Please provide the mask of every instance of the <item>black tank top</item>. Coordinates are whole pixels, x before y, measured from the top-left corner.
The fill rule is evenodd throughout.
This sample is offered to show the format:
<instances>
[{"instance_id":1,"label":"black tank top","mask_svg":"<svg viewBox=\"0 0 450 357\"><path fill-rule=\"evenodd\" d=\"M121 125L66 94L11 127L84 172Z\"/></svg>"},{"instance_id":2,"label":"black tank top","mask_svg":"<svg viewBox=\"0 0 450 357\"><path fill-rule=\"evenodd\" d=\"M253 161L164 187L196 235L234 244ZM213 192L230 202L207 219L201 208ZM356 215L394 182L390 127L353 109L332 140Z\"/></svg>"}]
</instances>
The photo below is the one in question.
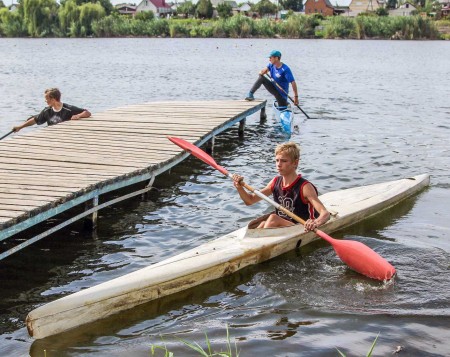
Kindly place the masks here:
<instances>
[{"instance_id":1,"label":"black tank top","mask_svg":"<svg viewBox=\"0 0 450 357\"><path fill-rule=\"evenodd\" d=\"M281 175L274 178L271 188L275 202L276 202L295 214L305 220L312 218L317 218L319 215L310 202L306 200L303 194L303 187L310 182L298 175L297 179L290 185L286 187L282 187L283 179ZM276 214L281 217L294 223L298 223L280 210L276 209ZM316 186L312 185L317 192Z\"/></svg>"}]
</instances>

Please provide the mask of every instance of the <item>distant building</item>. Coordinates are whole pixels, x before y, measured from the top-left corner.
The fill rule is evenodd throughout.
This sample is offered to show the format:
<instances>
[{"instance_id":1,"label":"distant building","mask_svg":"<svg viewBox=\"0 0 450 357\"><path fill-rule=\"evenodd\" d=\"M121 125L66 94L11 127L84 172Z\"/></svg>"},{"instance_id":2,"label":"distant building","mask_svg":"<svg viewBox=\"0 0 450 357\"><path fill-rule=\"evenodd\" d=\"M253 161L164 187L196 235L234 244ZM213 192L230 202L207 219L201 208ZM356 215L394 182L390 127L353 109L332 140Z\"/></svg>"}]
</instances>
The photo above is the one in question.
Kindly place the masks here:
<instances>
[{"instance_id":1,"label":"distant building","mask_svg":"<svg viewBox=\"0 0 450 357\"><path fill-rule=\"evenodd\" d=\"M9 11L13 12L18 10L19 6L19 4L13 3L12 4L8 6Z\"/></svg>"},{"instance_id":2,"label":"distant building","mask_svg":"<svg viewBox=\"0 0 450 357\"><path fill-rule=\"evenodd\" d=\"M383 6L376 0L352 0L349 6L350 9L349 16L356 16L361 13L366 12L374 12L374 11Z\"/></svg>"},{"instance_id":3,"label":"distant building","mask_svg":"<svg viewBox=\"0 0 450 357\"><path fill-rule=\"evenodd\" d=\"M446 3L448 4L442 6L441 11L441 15L442 17L446 17L450 15L450 3Z\"/></svg>"},{"instance_id":4,"label":"distant building","mask_svg":"<svg viewBox=\"0 0 450 357\"><path fill-rule=\"evenodd\" d=\"M450 15L450 0L439 0L439 4L441 5L441 17L445 17Z\"/></svg>"},{"instance_id":5,"label":"distant building","mask_svg":"<svg viewBox=\"0 0 450 357\"><path fill-rule=\"evenodd\" d=\"M248 16L249 12L250 14L251 9L251 5L249 3L245 3L241 5L238 9L241 14L244 14Z\"/></svg>"},{"instance_id":6,"label":"distant building","mask_svg":"<svg viewBox=\"0 0 450 357\"><path fill-rule=\"evenodd\" d=\"M136 13L144 11L152 11L156 16L163 17L169 14L173 13L173 11L171 7L165 3L165 0L143 0L137 5L136 12Z\"/></svg>"},{"instance_id":7,"label":"distant building","mask_svg":"<svg viewBox=\"0 0 450 357\"><path fill-rule=\"evenodd\" d=\"M248 2L245 2L247 3L243 3L240 7L239 5L236 9L237 10L233 10L233 14L240 14L244 16L250 17L254 17L255 14L251 9L252 4Z\"/></svg>"},{"instance_id":8,"label":"distant building","mask_svg":"<svg viewBox=\"0 0 450 357\"><path fill-rule=\"evenodd\" d=\"M310 15L316 13L321 14L324 16L330 16L348 13L350 10L349 6L352 0L306 0L304 6L305 10L305 14Z\"/></svg>"},{"instance_id":9,"label":"distant building","mask_svg":"<svg viewBox=\"0 0 450 357\"><path fill-rule=\"evenodd\" d=\"M123 3L115 5L115 7L119 13L119 14L126 15L134 15L136 12L137 6L134 4Z\"/></svg>"},{"instance_id":10,"label":"distant building","mask_svg":"<svg viewBox=\"0 0 450 357\"><path fill-rule=\"evenodd\" d=\"M389 10L389 16L411 16L417 13L417 9L415 6L408 2L406 2L398 7L398 8L391 10Z\"/></svg>"},{"instance_id":11,"label":"distant building","mask_svg":"<svg viewBox=\"0 0 450 357\"><path fill-rule=\"evenodd\" d=\"M333 16L334 14L334 9L330 2L327 0L307 0L304 4L305 12L305 14L310 15L315 13L319 13L323 15L324 16Z\"/></svg>"},{"instance_id":12,"label":"distant building","mask_svg":"<svg viewBox=\"0 0 450 357\"><path fill-rule=\"evenodd\" d=\"M233 9L238 9L238 5L236 1L225 0L224 3L229 4L232 8Z\"/></svg>"}]
</instances>

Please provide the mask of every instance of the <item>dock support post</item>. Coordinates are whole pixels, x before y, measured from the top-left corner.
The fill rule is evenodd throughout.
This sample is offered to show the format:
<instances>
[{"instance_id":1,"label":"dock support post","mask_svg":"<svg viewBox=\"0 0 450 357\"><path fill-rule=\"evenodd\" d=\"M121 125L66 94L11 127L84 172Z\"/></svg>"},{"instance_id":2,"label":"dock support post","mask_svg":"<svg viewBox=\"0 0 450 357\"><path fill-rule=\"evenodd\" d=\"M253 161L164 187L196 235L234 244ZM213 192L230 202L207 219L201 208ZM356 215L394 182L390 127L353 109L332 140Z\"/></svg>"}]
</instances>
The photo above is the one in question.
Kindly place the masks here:
<instances>
[{"instance_id":1,"label":"dock support post","mask_svg":"<svg viewBox=\"0 0 450 357\"><path fill-rule=\"evenodd\" d=\"M97 227L98 216L98 212L99 211L95 210L94 211L90 217L86 217L84 220L84 229L90 231L94 231ZM85 210L89 210L98 206L99 202L99 196L97 195L96 197L95 195L91 201L87 201L85 205Z\"/></svg>"},{"instance_id":2,"label":"dock support post","mask_svg":"<svg viewBox=\"0 0 450 357\"><path fill-rule=\"evenodd\" d=\"M264 122L267 119L266 108L265 106L261 108L260 115L260 122Z\"/></svg>"},{"instance_id":3,"label":"dock support post","mask_svg":"<svg viewBox=\"0 0 450 357\"><path fill-rule=\"evenodd\" d=\"M242 119L239 123L239 127L238 132L240 137L242 137L244 133L245 128L246 118Z\"/></svg>"},{"instance_id":4,"label":"dock support post","mask_svg":"<svg viewBox=\"0 0 450 357\"><path fill-rule=\"evenodd\" d=\"M98 210L95 210L92 214L92 229L95 230L97 226L98 216ZM93 199L93 203L92 204L93 208L97 207L99 202L99 196L95 196Z\"/></svg>"},{"instance_id":5,"label":"dock support post","mask_svg":"<svg viewBox=\"0 0 450 357\"><path fill-rule=\"evenodd\" d=\"M214 150L215 140L215 136L212 136L210 140L206 143L206 147L205 148L207 153L212 154Z\"/></svg>"}]
</instances>

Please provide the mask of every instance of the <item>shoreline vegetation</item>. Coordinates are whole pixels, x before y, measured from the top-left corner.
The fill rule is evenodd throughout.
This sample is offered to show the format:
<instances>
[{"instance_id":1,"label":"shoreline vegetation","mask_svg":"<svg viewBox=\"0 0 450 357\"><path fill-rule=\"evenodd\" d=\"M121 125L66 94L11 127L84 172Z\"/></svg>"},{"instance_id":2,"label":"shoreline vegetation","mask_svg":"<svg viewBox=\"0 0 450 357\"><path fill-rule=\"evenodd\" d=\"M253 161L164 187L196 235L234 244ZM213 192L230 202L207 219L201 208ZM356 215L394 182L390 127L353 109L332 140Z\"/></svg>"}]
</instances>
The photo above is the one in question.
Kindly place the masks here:
<instances>
[{"instance_id":1,"label":"shoreline vegetation","mask_svg":"<svg viewBox=\"0 0 450 357\"><path fill-rule=\"evenodd\" d=\"M323 19L313 15L292 15L285 21L276 21L268 19L253 19L239 15L225 19L211 20L189 19L155 19L145 22L128 18L109 16L99 20L92 24L93 37L160 37L183 38L275 38L298 39L364 39L437 40L442 38L433 20L423 18L419 16L403 17L387 17L359 16L354 18L338 16Z\"/></svg>"},{"instance_id":2,"label":"shoreline vegetation","mask_svg":"<svg viewBox=\"0 0 450 357\"><path fill-rule=\"evenodd\" d=\"M71 37L77 38L90 37L106 38L111 37L154 37L177 38L274 38L297 39L378 39L409 40L429 40L450 39L450 34L446 31L440 32L439 28L447 29L450 24L450 20L437 21L419 16L398 16L394 17L369 15L353 17L340 16L326 17L319 15L301 15L293 14L283 21L265 18L259 19L254 19L240 15L217 19L165 19L152 16L146 17L134 17L122 16L115 13L106 14L100 4L89 3L85 10L83 7L74 19L72 13L65 13L63 9L56 18L45 16L41 18L36 13L31 17L27 17L19 11L15 12L0 11L0 37L54 37L58 38Z\"/></svg>"}]
</instances>

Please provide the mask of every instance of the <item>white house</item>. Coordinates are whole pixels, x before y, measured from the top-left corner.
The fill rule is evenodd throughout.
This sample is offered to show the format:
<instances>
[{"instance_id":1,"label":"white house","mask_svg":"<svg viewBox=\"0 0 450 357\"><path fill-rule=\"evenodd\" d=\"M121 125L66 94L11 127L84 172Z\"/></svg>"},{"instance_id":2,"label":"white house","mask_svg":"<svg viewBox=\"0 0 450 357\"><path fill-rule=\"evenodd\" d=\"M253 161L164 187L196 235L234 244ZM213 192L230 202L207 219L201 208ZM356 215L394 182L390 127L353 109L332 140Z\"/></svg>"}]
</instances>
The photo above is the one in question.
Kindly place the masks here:
<instances>
[{"instance_id":1,"label":"white house","mask_svg":"<svg viewBox=\"0 0 450 357\"><path fill-rule=\"evenodd\" d=\"M13 3L9 6L8 7L9 11L13 12L18 10L19 4Z\"/></svg>"},{"instance_id":2,"label":"white house","mask_svg":"<svg viewBox=\"0 0 450 357\"><path fill-rule=\"evenodd\" d=\"M119 14L126 15L134 15L136 11L137 6L133 4L126 3L123 3L115 5L115 7L119 13Z\"/></svg>"},{"instance_id":3,"label":"white house","mask_svg":"<svg viewBox=\"0 0 450 357\"><path fill-rule=\"evenodd\" d=\"M389 10L389 16L412 16L413 14L413 12L417 12L417 8L413 5L410 3L406 2L398 7L398 8L391 10Z\"/></svg>"},{"instance_id":4,"label":"white house","mask_svg":"<svg viewBox=\"0 0 450 357\"><path fill-rule=\"evenodd\" d=\"M142 0L138 5L136 9L136 13L144 11L151 11L157 16L164 16L173 12L172 8L164 2L166 1L164 0Z\"/></svg>"}]
</instances>

